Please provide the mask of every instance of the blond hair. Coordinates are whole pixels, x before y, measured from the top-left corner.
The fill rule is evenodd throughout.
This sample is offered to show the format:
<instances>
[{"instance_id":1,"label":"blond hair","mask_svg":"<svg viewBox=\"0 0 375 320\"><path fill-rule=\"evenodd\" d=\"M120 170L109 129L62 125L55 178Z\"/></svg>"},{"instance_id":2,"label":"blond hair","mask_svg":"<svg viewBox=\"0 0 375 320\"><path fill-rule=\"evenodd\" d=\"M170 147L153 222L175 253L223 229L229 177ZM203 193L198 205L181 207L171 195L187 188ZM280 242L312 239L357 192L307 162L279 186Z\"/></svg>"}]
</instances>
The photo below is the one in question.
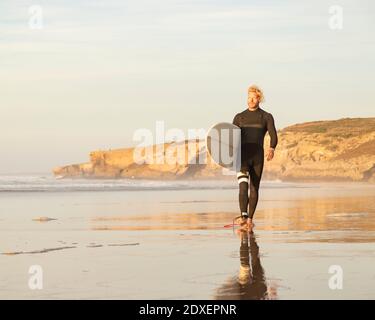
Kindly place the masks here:
<instances>
[{"instance_id":1,"label":"blond hair","mask_svg":"<svg viewBox=\"0 0 375 320\"><path fill-rule=\"evenodd\" d=\"M248 94L250 94L250 92L255 92L257 95L259 99L259 102L264 102L264 96L263 92L259 87L255 85L251 85L248 89Z\"/></svg>"}]
</instances>

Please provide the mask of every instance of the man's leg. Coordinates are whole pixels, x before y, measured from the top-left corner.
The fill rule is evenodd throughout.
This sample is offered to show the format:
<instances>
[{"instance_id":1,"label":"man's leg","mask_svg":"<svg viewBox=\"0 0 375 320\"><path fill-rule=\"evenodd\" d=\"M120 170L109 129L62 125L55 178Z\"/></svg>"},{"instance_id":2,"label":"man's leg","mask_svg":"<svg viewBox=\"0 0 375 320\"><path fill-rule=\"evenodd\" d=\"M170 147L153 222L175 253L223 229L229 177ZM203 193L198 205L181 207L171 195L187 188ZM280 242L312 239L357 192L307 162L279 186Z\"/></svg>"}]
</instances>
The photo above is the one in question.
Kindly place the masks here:
<instances>
[{"instance_id":1,"label":"man's leg","mask_svg":"<svg viewBox=\"0 0 375 320\"><path fill-rule=\"evenodd\" d=\"M262 155L261 159L260 159L254 163L254 165L249 167L250 183L250 187L249 208L249 218L252 219L256 208L257 206L259 195L259 188L262 175L264 160L263 162L264 156Z\"/></svg>"},{"instance_id":2,"label":"man's leg","mask_svg":"<svg viewBox=\"0 0 375 320\"><path fill-rule=\"evenodd\" d=\"M237 173L237 177L239 185L239 205L241 213L241 216L248 216L248 211L247 211L249 200L249 195L248 197L249 189L249 175L248 171L242 170L241 171Z\"/></svg>"}]
</instances>

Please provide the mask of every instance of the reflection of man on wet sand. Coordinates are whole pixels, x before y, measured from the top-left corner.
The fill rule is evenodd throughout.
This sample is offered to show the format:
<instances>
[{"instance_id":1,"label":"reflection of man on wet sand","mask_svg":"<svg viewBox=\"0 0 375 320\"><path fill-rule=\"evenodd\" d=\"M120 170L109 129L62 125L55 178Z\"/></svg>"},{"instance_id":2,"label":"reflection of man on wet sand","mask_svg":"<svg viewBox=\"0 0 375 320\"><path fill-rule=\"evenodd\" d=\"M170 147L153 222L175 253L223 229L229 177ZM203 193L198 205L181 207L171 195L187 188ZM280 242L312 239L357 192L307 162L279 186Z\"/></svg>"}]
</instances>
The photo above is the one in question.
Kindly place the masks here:
<instances>
[{"instance_id":1,"label":"reflection of man on wet sand","mask_svg":"<svg viewBox=\"0 0 375 320\"><path fill-rule=\"evenodd\" d=\"M238 231L241 240L240 249L240 267L238 277L232 277L228 282L218 289L215 299L248 300L277 299L277 294L276 287L271 285L267 287L267 280L266 282L264 271L260 261L259 253L259 249L253 232Z\"/></svg>"}]
</instances>

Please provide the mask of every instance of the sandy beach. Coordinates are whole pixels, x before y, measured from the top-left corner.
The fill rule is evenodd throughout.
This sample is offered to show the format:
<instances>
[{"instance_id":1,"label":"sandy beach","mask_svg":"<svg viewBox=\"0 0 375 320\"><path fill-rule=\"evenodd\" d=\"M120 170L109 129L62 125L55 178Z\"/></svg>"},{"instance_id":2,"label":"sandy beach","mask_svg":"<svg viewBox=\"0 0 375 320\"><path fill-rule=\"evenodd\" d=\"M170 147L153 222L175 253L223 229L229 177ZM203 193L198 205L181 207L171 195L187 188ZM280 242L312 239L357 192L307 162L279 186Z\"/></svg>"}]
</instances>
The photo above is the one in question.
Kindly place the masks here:
<instances>
[{"instance_id":1,"label":"sandy beach","mask_svg":"<svg viewBox=\"0 0 375 320\"><path fill-rule=\"evenodd\" d=\"M253 233L236 233L231 227L223 228L238 214L237 191L235 183L220 188L222 182L217 182L217 188L202 186L146 190L34 191L0 191L0 265L0 299L308 299L375 299L375 275L373 270L375 250L375 189L372 184L354 183L289 183L264 181L262 185ZM328 286L331 265L342 267L343 273L343 289L334 291ZM30 266L40 266L43 272L43 289L30 289Z\"/></svg>"}]
</instances>

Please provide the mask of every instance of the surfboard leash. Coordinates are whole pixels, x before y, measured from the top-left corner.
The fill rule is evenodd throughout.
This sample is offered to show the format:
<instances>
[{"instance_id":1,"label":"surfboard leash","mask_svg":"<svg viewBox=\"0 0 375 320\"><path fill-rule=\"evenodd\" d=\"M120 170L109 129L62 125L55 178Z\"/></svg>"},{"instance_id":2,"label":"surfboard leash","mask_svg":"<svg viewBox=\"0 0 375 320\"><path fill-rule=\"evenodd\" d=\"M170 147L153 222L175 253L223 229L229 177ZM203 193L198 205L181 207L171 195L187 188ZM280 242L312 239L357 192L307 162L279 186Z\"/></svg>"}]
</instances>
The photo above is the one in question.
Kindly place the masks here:
<instances>
[{"instance_id":1,"label":"surfboard leash","mask_svg":"<svg viewBox=\"0 0 375 320\"><path fill-rule=\"evenodd\" d=\"M224 228L228 228L232 226L233 230L233 234L234 232L234 226L236 226L240 225L239 223L235 223L235 220L242 217L242 215L240 215L235 217L234 217L232 221L232 224L224 225Z\"/></svg>"}]
</instances>

